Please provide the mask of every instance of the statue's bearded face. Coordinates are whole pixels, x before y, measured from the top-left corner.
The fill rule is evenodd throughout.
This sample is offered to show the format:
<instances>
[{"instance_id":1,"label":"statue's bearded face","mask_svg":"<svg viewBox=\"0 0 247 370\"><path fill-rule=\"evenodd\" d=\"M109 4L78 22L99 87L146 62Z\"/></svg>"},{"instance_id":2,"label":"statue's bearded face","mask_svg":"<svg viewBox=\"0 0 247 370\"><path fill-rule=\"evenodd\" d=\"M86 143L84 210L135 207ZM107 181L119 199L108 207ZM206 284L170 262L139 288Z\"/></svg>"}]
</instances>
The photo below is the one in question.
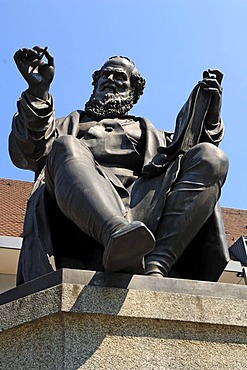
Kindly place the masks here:
<instances>
[{"instance_id":1,"label":"statue's bearded face","mask_svg":"<svg viewBox=\"0 0 247 370\"><path fill-rule=\"evenodd\" d=\"M85 106L85 111L91 115L103 117L111 117L124 115L131 109L134 104L133 97L133 89L131 85L131 75L132 65L126 60L116 58L109 61L103 66L99 72L99 78L90 99Z\"/></svg>"}]
</instances>

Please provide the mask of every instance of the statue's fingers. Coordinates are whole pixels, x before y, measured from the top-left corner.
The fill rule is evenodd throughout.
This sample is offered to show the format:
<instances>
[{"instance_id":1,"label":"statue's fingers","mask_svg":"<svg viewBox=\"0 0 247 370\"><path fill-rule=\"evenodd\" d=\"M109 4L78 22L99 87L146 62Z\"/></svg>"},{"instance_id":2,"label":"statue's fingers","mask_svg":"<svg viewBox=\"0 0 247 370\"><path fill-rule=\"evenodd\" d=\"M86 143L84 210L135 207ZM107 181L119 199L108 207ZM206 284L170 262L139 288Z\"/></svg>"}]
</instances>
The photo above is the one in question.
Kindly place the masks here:
<instances>
[{"instance_id":1,"label":"statue's fingers","mask_svg":"<svg viewBox=\"0 0 247 370\"><path fill-rule=\"evenodd\" d=\"M28 79L29 75L29 70L30 66L28 66L24 63L21 60L20 62L16 64L19 71L26 81Z\"/></svg>"},{"instance_id":2,"label":"statue's fingers","mask_svg":"<svg viewBox=\"0 0 247 370\"><path fill-rule=\"evenodd\" d=\"M36 58L37 58L38 52L33 49L31 49L23 48L23 53L27 59Z\"/></svg>"},{"instance_id":3,"label":"statue's fingers","mask_svg":"<svg viewBox=\"0 0 247 370\"><path fill-rule=\"evenodd\" d=\"M203 79L208 78L209 78L209 72L207 71L203 71Z\"/></svg>"},{"instance_id":4,"label":"statue's fingers","mask_svg":"<svg viewBox=\"0 0 247 370\"><path fill-rule=\"evenodd\" d=\"M49 50L45 50L44 53L44 54L47 59L49 67L50 66L54 67L55 65L54 61L54 57L47 51Z\"/></svg>"},{"instance_id":5,"label":"statue's fingers","mask_svg":"<svg viewBox=\"0 0 247 370\"><path fill-rule=\"evenodd\" d=\"M23 49L18 49L20 50L16 51L13 57L15 62L17 63L15 64L20 64L22 62L21 57L23 53Z\"/></svg>"},{"instance_id":6,"label":"statue's fingers","mask_svg":"<svg viewBox=\"0 0 247 370\"><path fill-rule=\"evenodd\" d=\"M39 46L34 46L33 49L34 50L38 52L38 53L42 53L44 49L45 48L43 48Z\"/></svg>"},{"instance_id":7,"label":"statue's fingers","mask_svg":"<svg viewBox=\"0 0 247 370\"><path fill-rule=\"evenodd\" d=\"M34 59L30 65L31 69L31 70L30 69L29 73L33 71L35 68L44 64L45 64L43 61L37 58L35 60Z\"/></svg>"},{"instance_id":8,"label":"statue's fingers","mask_svg":"<svg viewBox=\"0 0 247 370\"><path fill-rule=\"evenodd\" d=\"M223 79L223 75L224 76L222 72L220 70L216 69L209 69L208 71L210 72L208 73L215 74L216 78L216 79L219 83L220 85Z\"/></svg>"},{"instance_id":9,"label":"statue's fingers","mask_svg":"<svg viewBox=\"0 0 247 370\"><path fill-rule=\"evenodd\" d=\"M205 85L205 87L209 87L213 88L218 89L219 92L222 92L222 87L216 78L211 78L213 77L205 79L203 81Z\"/></svg>"},{"instance_id":10,"label":"statue's fingers","mask_svg":"<svg viewBox=\"0 0 247 370\"><path fill-rule=\"evenodd\" d=\"M50 66L54 67L54 57L48 52L48 48L47 46L44 48L39 47L41 46L36 46L32 48L37 51L40 55L40 57L41 59L44 55L47 59L49 67Z\"/></svg>"},{"instance_id":11,"label":"statue's fingers","mask_svg":"<svg viewBox=\"0 0 247 370\"><path fill-rule=\"evenodd\" d=\"M206 83L211 86L213 87L217 87L220 86L219 83L216 78L215 78L211 76L209 77L211 78L206 79Z\"/></svg>"},{"instance_id":12,"label":"statue's fingers","mask_svg":"<svg viewBox=\"0 0 247 370\"><path fill-rule=\"evenodd\" d=\"M26 59L24 58L25 54L24 49L19 49L14 55L14 57L13 57L18 69L24 78L26 78L28 74L28 67L24 61L23 59Z\"/></svg>"},{"instance_id":13,"label":"statue's fingers","mask_svg":"<svg viewBox=\"0 0 247 370\"><path fill-rule=\"evenodd\" d=\"M209 87L205 87L204 89L203 87L203 91L207 93L209 93L219 100L220 100L220 93L218 88Z\"/></svg>"},{"instance_id":14,"label":"statue's fingers","mask_svg":"<svg viewBox=\"0 0 247 370\"><path fill-rule=\"evenodd\" d=\"M41 60L45 54L45 53L48 48L47 46L44 48L38 47L40 46L35 46L33 49L37 52L38 56L38 60L39 59Z\"/></svg>"}]
</instances>

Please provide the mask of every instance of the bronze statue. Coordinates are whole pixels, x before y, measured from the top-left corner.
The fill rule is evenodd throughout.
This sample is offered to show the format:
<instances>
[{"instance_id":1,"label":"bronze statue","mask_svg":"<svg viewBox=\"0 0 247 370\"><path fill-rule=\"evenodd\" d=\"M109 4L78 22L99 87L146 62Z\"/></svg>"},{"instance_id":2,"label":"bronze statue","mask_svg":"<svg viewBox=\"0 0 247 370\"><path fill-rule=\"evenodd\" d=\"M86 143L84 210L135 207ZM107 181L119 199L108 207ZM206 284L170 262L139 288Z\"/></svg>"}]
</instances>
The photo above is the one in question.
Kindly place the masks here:
<instances>
[{"instance_id":1,"label":"bronze statue","mask_svg":"<svg viewBox=\"0 0 247 370\"><path fill-rule=\"evenodd\" d=\"M17 66L29 86L18 101L18 111L14 117L9 143L10 153L13 163L20 168L35 171L35 185L27 207L23 236L23 245L18 267L18 285L53 270L47 257L54 255L57 268L68 267L113 272L135 273L161 277L170 276L206 280L217 280L228 260L228 255L220 210L217 204L228 169L227 157L218 146L223 137L224 129L220 114L222 88L221 87L222 73L217 70L209 70L203 73L203 80L198 83L178 115L174 135L157 129L145 118L128 115L129 111L138 100L144 89L145 82L132 61L125 57L116 56L107 60L100 70L93 72L93 92L84 110L78 110L61 119L55 119L53 99L48 90L54 76L54 59L46 48L35 47L31 49L19 49L14 57Z\"/></svg>"}]
</instances>

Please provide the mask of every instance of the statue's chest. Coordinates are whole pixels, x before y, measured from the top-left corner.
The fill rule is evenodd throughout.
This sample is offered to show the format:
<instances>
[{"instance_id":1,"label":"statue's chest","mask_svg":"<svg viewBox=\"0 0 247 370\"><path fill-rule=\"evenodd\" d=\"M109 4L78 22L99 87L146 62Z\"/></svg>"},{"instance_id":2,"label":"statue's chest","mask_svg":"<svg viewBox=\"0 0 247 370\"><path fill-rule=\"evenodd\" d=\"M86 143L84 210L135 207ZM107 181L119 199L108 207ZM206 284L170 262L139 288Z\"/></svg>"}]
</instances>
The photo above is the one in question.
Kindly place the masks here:
<instances>
[{"instance_id":1,"label":"statue's chest","mask_svg":"<svg viewBox=\"0 0 247 370\"><path fill-rule=\"evenodd\" d=\"M110 162L118 163L128 159L136 160L139 156L136 148L139 144L141 136L141 131L139 123L133 120L109 119L103 119L98 122L94 121L86 122L80 124L80 129L78 134L78 138L84 141L90 149L96 159L100 162Z\"/></svg>"}]
</instances>

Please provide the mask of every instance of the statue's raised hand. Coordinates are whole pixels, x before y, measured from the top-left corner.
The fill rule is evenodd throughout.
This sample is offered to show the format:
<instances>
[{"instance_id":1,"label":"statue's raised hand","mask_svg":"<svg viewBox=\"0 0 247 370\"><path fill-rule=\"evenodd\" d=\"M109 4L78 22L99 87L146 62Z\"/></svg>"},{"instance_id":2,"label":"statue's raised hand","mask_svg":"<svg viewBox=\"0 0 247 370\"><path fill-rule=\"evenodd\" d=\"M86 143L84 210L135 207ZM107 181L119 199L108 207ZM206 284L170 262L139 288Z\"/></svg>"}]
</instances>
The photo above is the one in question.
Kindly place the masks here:
<instances>
[{"instance_id":1,"label":"statue's raised hand","mask_svg":"<svg viewBox=\"0 0 247 370\"><path fill-rule=\"evenodd\" d=\"M50 53L48 52L47 47L43 48L36 46L31 49L24 48L17 51L14 56L14 59L17 66L22 75L27 82L29 86L27 91L31 94L41 99L45 100L48 98L48 94L49 88L54 76L54 60ZM44 62L43 57L44 55L47 59L47 63Z\"/></svg>"},{"instance_id":2,"label":"statue's raised hand","mask_svg":"<svg viewBox=\"0 0 247 370\"><path fill-rule=\"evenodd\" d=\"M211 101L207 116L207 121L211 123L217 123L219 119L220 115L221 106L222 88L221 84L223 77L223 73L220 71L216 69L207 69L209 70L203 72L203 81L199 82L202 86L203 84L203 89L206 93L211 95Z\"/></svg>"}]
</instances>

